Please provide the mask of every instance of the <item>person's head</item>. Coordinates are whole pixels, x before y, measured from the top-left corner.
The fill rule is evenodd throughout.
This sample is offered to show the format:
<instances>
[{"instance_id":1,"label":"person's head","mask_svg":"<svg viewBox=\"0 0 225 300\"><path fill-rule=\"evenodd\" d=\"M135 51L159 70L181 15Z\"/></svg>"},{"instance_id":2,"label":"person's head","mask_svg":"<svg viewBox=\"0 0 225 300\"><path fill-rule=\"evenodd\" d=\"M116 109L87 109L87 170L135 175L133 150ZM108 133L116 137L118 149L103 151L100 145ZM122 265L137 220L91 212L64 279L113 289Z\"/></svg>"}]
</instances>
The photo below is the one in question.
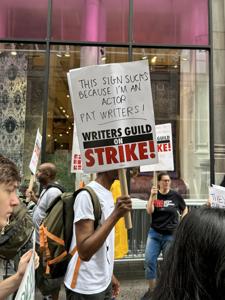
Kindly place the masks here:
<instances>
[{"instance_id":1,"label":"person's head","mask_svg":"<svg viewBox=\"0 0 225 300\"><path fill-rule=\"evenodd\" d=\"M193 210L183 218L176 231L174 240L167 254L158 284L155 290L153 300L171 300L180 299L191 300L195 299L202 300L220 300L224 299L225 291L225 210L217 208L212 208L205 206Z\"/></svg>"},{"instance_id":2,"label":"person's head","mask_svg":"<svg viewBox=\"0 0 225 300\"><path fill-rule=\"evenodd\" d=\"M9 218L13 211L13 208L19 204L19 200L16 193L17 191L18 185L20 181L20 176L18 170L16 166L12 161L0 154L0 229L2 229L7 223Z\"/></svg>"},{"instance_id":3,"label":"person's head","mask_svg":"<svg viewBox=\"0 0 225 300\"><path fill-rule=\"evenodd\" d=\"M107 188L108 189L110 189L111 186L114 181L114 180L118 179L118 170L111 170L109 171L101 172L97 173L96 181L97 181Z\"/></svg>"},{"instance_id":4,"label":"person's head","mask_svg":"<svg viewBox=\"0 0 225 300\"><path fill-rule=\"evenodd\" d=\"M37 171L36 173L36 177L39 182L44 186L45 186L49 183L54 181L56 177L56 166L52 163L44 163L39 166Z\"/></svg>"},{"instance_id":5,"label":"person's head","mask_svg":"<svg viewBox=\"0 0 225 300\"><path fill-rule=\"evenodd\" d=\"M171 179L168 173L166 172L160 172L158 175L158 181L159 189L161 192L166 193L170 190L171 184Z\"/></svg>"}]
</instances>

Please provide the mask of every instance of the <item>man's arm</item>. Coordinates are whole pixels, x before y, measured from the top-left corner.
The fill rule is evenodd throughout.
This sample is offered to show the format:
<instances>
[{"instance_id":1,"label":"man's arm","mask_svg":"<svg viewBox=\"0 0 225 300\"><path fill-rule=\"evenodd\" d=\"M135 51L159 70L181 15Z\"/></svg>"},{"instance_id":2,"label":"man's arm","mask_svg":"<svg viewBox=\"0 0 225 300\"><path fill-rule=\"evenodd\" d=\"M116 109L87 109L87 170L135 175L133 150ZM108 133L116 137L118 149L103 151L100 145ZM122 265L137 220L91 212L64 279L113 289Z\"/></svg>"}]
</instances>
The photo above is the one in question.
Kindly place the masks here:
<instances>
[{"instance_id":1,"label":"man's arm","mask_svg":"<svg viewBox=\"0 0 225 300\"><path fill-rule=\"evenodd\" d=\"M28 264L32 255L32 250L29 250L21 257L18 268L17 272L13 275L6 279L0 282L0 300L6 299L6 297L13 293L18 289L21 282L24 274L26 270ZM39 263L39 258L35 252L35 269L38 267Z\"/></svg>"},{"instance_id":2,"label":"man's arm","mask_svg":"<svg viewBox=\"0 0 225 300\"><path fill-rule=\"evenodd\" d=\"M0 282L0 299L4 299L11 294L15 292L18 288L20 284L23 277L23 276L17 273L10 277Z\"/></svg>"},{"instance_id":3,"label":"man's arm","mask_svg":"<svg viewBox=\"0 0 225 300\"><path fill-rule=\"evenodd\" d=\"M188 207L186 206L181 215L181 220L188 212Z\"/></svg>"},{"instance_id":4,"label":"man's arm","mask_svg":"<svg viewBox=\"0 0 225 300\"><path fill-rule=\"evenodd\" d=\"M105 241L107 237L119 219L124 216L127 212L131 210L132 206L130 197L119 197L116 204L115 208L111 214L100 227L96 230L94 230L94 221L87 219L78 221L75 226L76 232L76 236L78 252L80 257L83 261L89 261L94 254L99 250Z\"/></svg>"},{"instance_id":5,"label":"man's arm","mask_svg":"<svg viewBox=\"0 0 225 300\"><path fill-rule=\"evenodd\" d=\"M151 190L150 198L149 199L147 203L146 209L148 214L152 214L154 211L154 199L155 201L157 196L158 190L154 185Z\"/></svg>"}]
</instances>

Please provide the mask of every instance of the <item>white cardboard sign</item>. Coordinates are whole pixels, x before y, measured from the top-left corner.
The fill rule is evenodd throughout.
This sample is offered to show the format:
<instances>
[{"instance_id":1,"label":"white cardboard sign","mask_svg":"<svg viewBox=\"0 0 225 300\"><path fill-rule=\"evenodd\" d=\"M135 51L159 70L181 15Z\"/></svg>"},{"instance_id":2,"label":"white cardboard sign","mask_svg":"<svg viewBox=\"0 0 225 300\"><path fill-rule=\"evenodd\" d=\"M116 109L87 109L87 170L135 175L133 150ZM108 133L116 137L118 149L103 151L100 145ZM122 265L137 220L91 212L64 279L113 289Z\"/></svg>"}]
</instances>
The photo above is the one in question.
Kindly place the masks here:
<instances>
[{"instance_id":1,"label":"white cardboard sign","mask_svg":"<svg viewBox=\"0 0 225 300\"><path fill-rule=\"evenodd\" d=\"M211 186L213 187L209 187L209 196L211 201L211 205L212 207L225 208L225 188L220 186L214 185Z\"/></svg>"},{"instance_id":2,"label":"white cardboard sign","mask_svg":"<svg viewBox=\"0 0 225 300\"><path fill-rule=\"evenodd\" d=\"M109 64L94 66L90 66L78 69L70 70L68 74L69 87L77 130L78 139L80 148L83 167L85 173L103 172L109 170L157 163L158 159L155 130L155 124L150 81L149 66L147 60L133 62Z\"/></svg>"},{"instance_id":3,"label":"white cardboard sign","mask_svg":"<svg viewBox=\"0 0 225 300\"><path fill-rule=\"evenodd\" d=\"M34 252L35 254L35 232L33 235L33 251L32 256L28 264L24 275L21 283L17 292L15 300L25 300L29 299L30 300L34 300L35 298L35 266L34 261L35 257Z\"/></svg>"},{"instance_id":4,"label":"white cardboard sign","mask_svg":"<svg viewBox=\"0 0 225 300\"><path fill-rule=\"evenodd\" d=\"M35 175L37 167L40 154L41 151L42 137L39 131L39 128L37 131L35 142L34 148L31 159L29 166L30 169L33 175L34 173Z\"/></svg>"},{"instance_id":5,"label":"white cardboard sign","mask_svg":"<svg viewBox=\"0 0 225 300\"><path fill-rule=\"evenodd\" d=\"M172 132L171 123L166 123L168 124L164 124L156 125L156 138L157 142L158 158L159 162L157 163L158 164L141 166L140 170L142 171L140 172L157 171L173 171L174 169L173 149L172 138Z\"/></svg>"}]
</instances>

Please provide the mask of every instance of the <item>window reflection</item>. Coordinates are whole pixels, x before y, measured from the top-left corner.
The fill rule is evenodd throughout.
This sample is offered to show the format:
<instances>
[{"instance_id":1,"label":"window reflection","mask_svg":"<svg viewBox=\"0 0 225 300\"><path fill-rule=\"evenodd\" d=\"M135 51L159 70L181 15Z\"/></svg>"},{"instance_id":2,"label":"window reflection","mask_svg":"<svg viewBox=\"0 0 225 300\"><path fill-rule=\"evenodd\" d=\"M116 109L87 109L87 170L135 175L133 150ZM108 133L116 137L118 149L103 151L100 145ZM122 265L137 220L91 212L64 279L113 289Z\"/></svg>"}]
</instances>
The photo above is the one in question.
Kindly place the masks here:
<instances>
[{"instance_id":1,"label":"window reflection","mask_svg":"<svg viewBox=\"0 0 225 300\"><path fill-rule=\"evenodd\" d=\"M172 127L175 170L171 175L176 189L186 198L207 198L210 176L209 171L210 167L209 156L209 86L208 63L208 52L203 50L173 49L143 49L135 48L133 54L134 61L147 58L149 62L153 100L156 124L171 123Z\"/></svg>"},{"instance_id":2,"label":"window reflection","mask_svg":"<svg viewBox=\"0 0 225 300\"><path fill-rule=\"evenodd\" d=\"M200 50L176 49L171 49L133 48L133 60L148 59L151 77L151 81L156 124L172 123L174 158L175 171L171 174L176 189L180 191L184 198L202 198L207 197L209 180L209 107L208 80L209 82L208 70L208 52ZM63 45L54 45L51 50L49 89L48 124L47 131L47 146L46 150L48 154L57 156L60 153L65 153L70 160L72 147L74 121L72 107L67 82L66 74L71 69L87 65L128 61L128 49L116 47L83 47ZM147 188L149 193L149 185Z\"/></svg>"}]
</instances>

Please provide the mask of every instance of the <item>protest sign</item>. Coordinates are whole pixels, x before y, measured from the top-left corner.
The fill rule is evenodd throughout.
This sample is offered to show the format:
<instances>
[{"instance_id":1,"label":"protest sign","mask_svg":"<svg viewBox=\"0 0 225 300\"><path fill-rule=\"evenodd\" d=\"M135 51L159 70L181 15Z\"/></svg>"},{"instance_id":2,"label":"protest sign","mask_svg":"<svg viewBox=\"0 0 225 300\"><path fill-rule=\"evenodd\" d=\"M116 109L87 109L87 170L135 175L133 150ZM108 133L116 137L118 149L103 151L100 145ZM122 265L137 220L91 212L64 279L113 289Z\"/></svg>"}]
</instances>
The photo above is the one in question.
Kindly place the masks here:
<instances>
[{"instance_id":1,"label":"protest sign","mask_svg":"<svg viewBox=\"0 0 225 300\"><path fill-rule=\"evenodd\" d=\"M40 155L41 149L42 137L39 131L39 128L37 131L35 142L34 148L31 159L29 166L30 169L33 175L34 173L35 175L37 167L38 163L38 160Z\"/></svg>"},{"instance_id":2,"label":"protest sign","mask_svg":"<svg viewBox=\"0 0 225 300\"><path fill-rule=\"evenodd\" d=\"M83 172L82 169L82 164L80 150L77 136L76 127L74 124L73 139L72 151L71 168L71 173L79 173Z\"/></svg>"},{"instance_id":3,"label":"protest sign","mask_svg":"<svg viewBox=\"0 0 225 300\"><path fill-rule=\"evenodd\" d=\"M214 185L211 186L213 187L209 187L209 196L211 204L212 207L225 208L225 188L220 186Z\"/></svg>"},{"instance_id":4,"label":"protest sign","mask_svg":"<svg viewBox=\"0 0 225 300\"><path fill-rule=\"evenodd\" d=\"M16 295L15 300L25 300L29 299L30 300L34 300L35 298L35 266L34 262L35 254L35 232L33 235L33 251L32 256L27 266L26 271L24 275L21 283L18 290Z\"/></svg>"},{"instance_id":5,"label":"protest sign","mask_svg":"<svg viewBox=\"0 0 225 300\"><path fill-rule=\"evenodd\" d=\"M156 163L158 162L158 157L156 144L155 125L148 61L138 61L134 62L109 64L95 66L91 66L78 69L70 70L68 74L68 79L77 132L84 172L89 173L101 172L114 169L118 169Z\"/></svg>"},{"instance_id":6,"label":"protest sign","mask_svg":"<svg viewBox=\"0 0 225 300\"><path fill-rule=\"evenodd\" d=\"M158 154L158 163L153 165L149 165L141 166L140 170L141 172L156 171L165 171L165 170L169 171L173 171L174 169L173 149L172 138L172 130L170 122L165 124L155 125L156 133L157 146Z\"/></svg>"}]
</instances>

